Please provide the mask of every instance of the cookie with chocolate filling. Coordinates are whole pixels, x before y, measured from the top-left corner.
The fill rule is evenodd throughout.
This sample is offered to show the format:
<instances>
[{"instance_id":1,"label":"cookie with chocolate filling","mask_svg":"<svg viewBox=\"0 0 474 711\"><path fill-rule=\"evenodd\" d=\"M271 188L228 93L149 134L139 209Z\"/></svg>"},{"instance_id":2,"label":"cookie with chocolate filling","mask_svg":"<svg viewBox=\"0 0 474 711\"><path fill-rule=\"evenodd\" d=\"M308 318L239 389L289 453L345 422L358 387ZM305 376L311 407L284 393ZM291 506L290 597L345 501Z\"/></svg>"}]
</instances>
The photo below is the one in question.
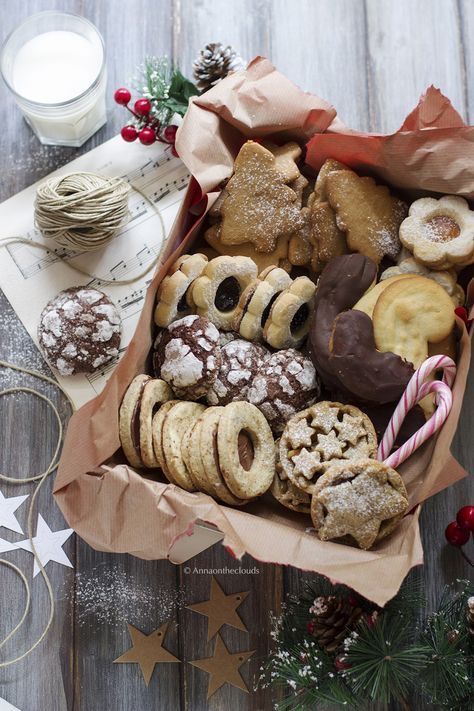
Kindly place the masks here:
<instances>
[{"instance_id":1,"label":"cookie with chocolate filling","mask_svg":"<svg viewBox=\"0 0 474 711\"><path fill-rule=\"evenodd\" d=\"M157 303L154 316L155 323L162 327L168 326L171 322L194 312L194 305L189 296L190 287L195 279L200 276L208 261L204 254L197 253L192 255L187 254L179 257L161 283L157 293Z\"/></svg>"},{"instance_id":2,"label":"cookie with chocolate filling","mask_svg":"<svg viewBox=\"0 0 474 711\"><path fill-rule=\"evenodd\" d=\"M219 333L216 327L206 318L196 315L190 315L172 323L158 335L154 345L153 363L156 375L166 381L178 396L190 400L197 400L204 397L216 378L219 370L221 359L221 351L219 343Z\"/></svg>"},{"instance_id":3,"label":"cookie with chocolate filling","mask_svg":"<svg viewBox=\"0 0 474 711\"><path fill-rule=\"evenodd\" d=\"M128 462L134 467L140 468L144 466L140 450L140 411L141 399L145 385L151 380L150 376L144 374L140 374L135 377L128 387L123 398L119 411L119 437L123 451Z\"/></svg>"},{"instance_id":4,"label":"cookie with chocolate filling","mask_svg":"<svg viewBox=\"0 0 474 711\"><path fill-rule=\"evenodd\" d=\"M279 295L292 284L292 279L286 271L275 266L271 266L261 272L258 278L249 284L242 294L237 307L234 323L234 328L239 331L241 336L250 341L263 341L263 330L270 313L271 307Z\"/></svg>"},{"instance_id":5,"label":"cookie with chocolate filling","mask_svg":"<svg viewBox=\"0 0 474 711\"><path fill-rule=\"evenodd\" d=\"M316 290L316 284L306 276L300 276L295 279L276 299L271 306L268 318L265 323L263 330L263 335L266 342L274 348L278 349L291 348L297 348L302 344L308 333L314 306L314 297Z\"/></svg>"}]
</instances>

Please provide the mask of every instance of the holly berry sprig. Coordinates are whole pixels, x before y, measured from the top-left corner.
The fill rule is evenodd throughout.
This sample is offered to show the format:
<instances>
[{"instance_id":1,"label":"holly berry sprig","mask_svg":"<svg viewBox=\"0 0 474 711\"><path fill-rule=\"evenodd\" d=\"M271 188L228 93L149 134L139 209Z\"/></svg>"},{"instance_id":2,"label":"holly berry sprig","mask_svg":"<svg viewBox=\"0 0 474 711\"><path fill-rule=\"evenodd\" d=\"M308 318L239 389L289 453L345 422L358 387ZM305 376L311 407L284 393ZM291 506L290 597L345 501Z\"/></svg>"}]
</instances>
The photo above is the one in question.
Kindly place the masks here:
<instances>
[{"instance_id":1,"label":"holly berry sprig","mask_svg":"<svg viewBox=\"0 0 474 711\"><path fill-rule=\"evenodd\" d=\"M474 506L470 505L462 507L457 513L456 520L448 525L445 531L445 537L449 544L460 549L461 554L470 565L474 567L474 564L462 549L474 535Z\"/></svg>"},{"instance_id":2,"label":"holly berry sprig","mask_svg":"<svg viewBox=\"0 0 474 711\"><path fill-rule=\"evenodd\" d=\"M175 146L176 135L178 127L173 124L162 127L159 120L152 115L152 104L149 98L143 97L139 98L134 102L133 109L130 107L131 97L131 93L126 87L121 87L114 92L114 99L116 103L123 106L134 116L135 120L134 124L126 124L121 130L121 136L127 142L132 142L138 139L143 145L151 145L157 141L171 145L171 152L174 156L178 156Z\"/></svg>"},{"instance_id":3,"label":"holly berry sprig","mask_svg":"<svg viewBox=\"0 0 474 711\"><path fill-rule=\"evenodd\" d=\"M132 81L139 96L131 106L132 96L128 88L122 87L116 90L114 96L115 102L126 108L133 118L122 128L121 133L123 139L128 142L132 142L138 139L143 145L151 145L158 141L171 145L171 151L173 155L177 156L175 145L177 129L176 118L184 115L188 107L189 99L193 96L199 94L197 87L181 73L179 69L171 64L167 58L148 57L139 69L139 75Z\"/></svg>"}]
</instances>

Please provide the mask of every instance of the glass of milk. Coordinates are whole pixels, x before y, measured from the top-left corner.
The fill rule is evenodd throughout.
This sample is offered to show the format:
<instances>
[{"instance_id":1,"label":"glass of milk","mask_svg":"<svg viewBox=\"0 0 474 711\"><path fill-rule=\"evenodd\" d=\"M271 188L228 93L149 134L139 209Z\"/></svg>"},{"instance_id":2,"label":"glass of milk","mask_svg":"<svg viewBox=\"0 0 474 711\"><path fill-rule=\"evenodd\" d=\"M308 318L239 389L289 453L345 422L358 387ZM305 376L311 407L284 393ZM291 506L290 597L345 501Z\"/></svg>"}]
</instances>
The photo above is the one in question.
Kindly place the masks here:
<instances>
[{"instance_id":1,"label":"glass of milk","mask_svg":"<svg viewBox=\"0 0 474 711\"><path fill-rule=\"evenodd\" d=\"M43 144L79 147L106 122L106 106L105 102L106 80L105 49L102 37L94 25L83 17L54 11L46 11L31 16L13 31L4 42L0 56L0 72L23 112L26 121Z\"/></svg>"}]
</instances>

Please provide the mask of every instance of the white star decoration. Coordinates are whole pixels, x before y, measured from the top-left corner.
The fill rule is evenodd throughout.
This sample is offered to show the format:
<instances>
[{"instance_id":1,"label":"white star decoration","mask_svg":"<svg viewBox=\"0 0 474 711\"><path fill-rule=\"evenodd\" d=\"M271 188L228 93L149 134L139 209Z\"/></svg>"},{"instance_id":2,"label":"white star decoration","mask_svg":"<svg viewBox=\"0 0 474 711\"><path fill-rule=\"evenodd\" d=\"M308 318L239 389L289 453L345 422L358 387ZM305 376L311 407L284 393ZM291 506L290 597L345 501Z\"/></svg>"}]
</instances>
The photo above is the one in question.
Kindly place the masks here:
<instances>
[{"instance_id":1,"label":"white star decoration","mask_svg":"<svg viewBox=\"0 0 474 711\"><path fill-rule=\"evenodd\" d=\"M9 552L7 551L15 550L16 548L16 544L12 543L9 541L0 538L0 553ZM0 711L1 711L1 707L0 706Z\"/></svg>"},{"instance_id":2,"label":"white star decoration","mask_svg":"<svg viewBox=\"0 0 474 711\"><path fill-rule=\"evenodd\" d=\"M0 697L0 711L19 711L19 709L8 702L4 699Z\"/></svg>"},{"instance_id":3,"label":"white star decoration","mask_svg":"<svg viewBox=\"0 0 474 711\"><path fill-rule=\"evenodd\" d=\"M28 497L28 495L6 498L0 490L0 527L4 527L17 533L24 533L14 513Z\"/></svg>"},{"instance_id":4,"label":"white star decoration","mask_svg":"<svg viewBox=\"0 0 474 711\"><path fill-rule=\"evenodd\" d=\"M53 532L40 514L38 514L38 519L36 535L33 539L35 549L43 567L50 561L54 561L64 566L73 567L67 556L62 549L62 546L73 533L73 529L66 529ZM32 547L30 539L26 539L15 544L16 547L21 548L32 553ZM35 557L34 564L33 578L40 572L40 570Z\"/></svg>"}]
</instances>

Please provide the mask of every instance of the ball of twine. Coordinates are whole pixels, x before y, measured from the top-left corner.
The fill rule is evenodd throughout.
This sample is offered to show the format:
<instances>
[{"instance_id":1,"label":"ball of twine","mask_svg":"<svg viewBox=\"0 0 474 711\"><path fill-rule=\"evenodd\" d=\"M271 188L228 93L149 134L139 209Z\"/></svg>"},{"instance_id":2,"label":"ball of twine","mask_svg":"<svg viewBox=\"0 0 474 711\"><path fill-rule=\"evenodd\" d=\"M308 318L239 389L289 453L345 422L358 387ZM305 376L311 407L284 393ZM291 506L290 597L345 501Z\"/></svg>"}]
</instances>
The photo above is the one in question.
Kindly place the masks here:
<instances>
[{"instance_id":1,"label":"ball of twine","mask_svg":"<svg viewBox=\"0 0 474 711\"><path fill-rule=\"evenodd\" d=\"M60 246L87 251L92 251L105 246L127 222L129 218L128 202L129 184L120 178L110 178L87 172L77 172L47 180L37 188L35 204L35 224L45 238L54 239Z\"/></svg>"}]
</instances>

